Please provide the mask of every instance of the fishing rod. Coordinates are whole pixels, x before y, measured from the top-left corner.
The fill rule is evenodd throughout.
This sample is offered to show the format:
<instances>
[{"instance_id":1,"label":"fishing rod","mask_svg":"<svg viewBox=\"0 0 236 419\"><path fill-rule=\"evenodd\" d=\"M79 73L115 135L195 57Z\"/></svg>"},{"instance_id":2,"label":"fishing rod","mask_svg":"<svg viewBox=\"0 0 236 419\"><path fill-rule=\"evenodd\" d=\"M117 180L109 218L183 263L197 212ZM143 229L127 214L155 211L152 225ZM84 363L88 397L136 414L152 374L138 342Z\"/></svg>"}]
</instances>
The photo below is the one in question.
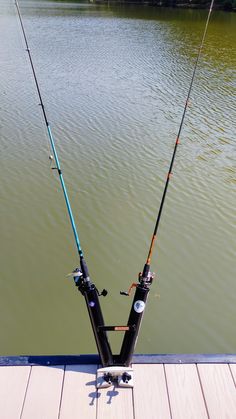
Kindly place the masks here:
<instances>
[{"instance_id":1,"label":"fishing rod","mask_svg":"<svg viewBox=\"0 0 236 419\"><path fill-rule=\"evenodd\" d=\"M54 141L49 122L47 117L46 112L41 93L34 66L32 58L31 53L27 39L25 30L19 6L18 1L16 0L15 3L17 10L24 39L33 75L34 80L36 87L43 115L46 126L49 139L56 165L55 169L59 172L58 173L65 199L68 212L76 244L77 250L81 259L83 259L83 253L80 242L72 211L69 199L60 164ZM52 160L52 155L48 157Z\"/></svg>"},{"instance_id":2,"label":"fishing rod","mask_svg":"<svg viewBox=\"0 0 236 419\"><path fill-rule=\"evenodd\" d=\"M15 4L17 11L30 64L39 100L47 130L48 135L56 166L52 168L57 170L63 192L70 221L76 245L80 260L80 268L76 268L72 273L75 283L79 290L85 298L97 346L101 359L102 365L109 365L113 363L112 354L106 331L104 328L104 321L98 296L106 296L107 292L105 288L100 294L96 287L92 282L90 278L88 269L81 246L74 218L62 172L53 136L47 116L40 89L28 42L18 1L15 0ZM52 160L52 156L48 157Z\"/></svg>"},{"instance_id":3,"label":"fishing rod","mask_svg":"<svg viewBox=\"0 0 236 419\"><path fill-rule=\"evenodd\" d=\"M208 13L201 41L200 45L193 70L192 76L186 99L180 124L176 139L166 180L154 229L146 261L144 265L143 271L139 273L138 283L133 283L128 291L129 292L121 292L122 295L129 296L132 288L136 288L130 313L127 325L130 326L134 324L136 325L135 330L125 332L120 354L120 360L127 366L130 364L135 347L144 310L149 291L155 275L150 271L150 267L154 246L157 236L158 229L160 222L167 192L172 173L177 150L180 142L180 138L190 98L200 57L206 36L207 31L214 3L214 0L211 0L211 2Z\"/></svg>"},{"instance_id":4,"label":"fishing rod","mask_svg":"<svg viewBox=\"0 0 236 419\"><path fill-rule=\"evenodd\" d=\"M73 216L56 149L49 123L47 117L33 63L19 7L17 0L15 2L30 62L44 118L46 125L51 146L56 164L55 168L58 172L66 203L76 244L80 259L80 268L76 268L72 273L75 284L78 289L85 298L88 311L96 343L101 360L102 368L97 371L97 387L106 387L111 385L113 381L118 381L120 385L128 387L133 386L133 373L130 367L132 357L135 347L149 291L154 278L154 274L150 270L151 259L168 187L172 172L178 146L193 85L198 64L205 39L210 18L214 3L214 0L212 0L210 6L201 42L193 70L192 76L183 112L178 133L176 139L172 156L157 217L146 261L144 265L143 271L139 273L138 282L132 284L127 292L120 292L121 295L129 296L133 288L136 288L127 324L126 326L105 326L98 296L106 296L108 292L104 289L100 294L90 278L87 265L84 258ZM113 355L107 336L107 331L120 331L125 332L119 355Z\"/></svg>"},{"instance_id":5,"label":"fishing rod","mask_svg":"<svg viewBox=\"0 0 236 419\"><path fill-rule=\"evenodd\" d=\"M172 170L174 163L178 146L180 142L180 137L182 130L186 114L193 85L198 65L205 39L210 18L214 4L214 0L212 0L210 6L205 26L204 31L198 53L195 63L191 80L183 112L178 133L176 139L173 152L169 169L166 179L166 181L158 213L154 230L150 245L145 265L144 264L143 276L145 276L149 266L150 268L151 259L159 225L165 200L168 187L170 179L172 174Z\"/></svg>"}]
</instances>

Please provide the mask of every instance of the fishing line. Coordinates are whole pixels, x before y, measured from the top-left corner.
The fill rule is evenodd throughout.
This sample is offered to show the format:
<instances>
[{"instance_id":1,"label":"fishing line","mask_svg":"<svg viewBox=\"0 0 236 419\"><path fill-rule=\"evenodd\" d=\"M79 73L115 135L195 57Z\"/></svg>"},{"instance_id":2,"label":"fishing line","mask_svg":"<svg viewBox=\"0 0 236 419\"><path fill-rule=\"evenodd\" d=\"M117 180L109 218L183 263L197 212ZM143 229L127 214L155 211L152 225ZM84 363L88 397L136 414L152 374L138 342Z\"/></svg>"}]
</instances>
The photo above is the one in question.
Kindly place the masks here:
<instances>
[{"instance_id":1,"label":"fishing line","mask_svg":"<svg viewBox=\"0 0 236 419\"><path fill-rule=\"evenodd\" d=\"M83 253L80 242L76 226L69 199L61 168L56 148L48 119L47 118L46 112L41 93L37 77L30 50L22 18L19 6L18 1L16 0L15 3L20 23L25 43L27 53L29 58L30 64L32 70L33 76L41 107L45 123L47 128L47 132L51 148L56 165L56 167L51 169L56 169L58 173L65 200L68 213L73 233L77 249L80 257L80 261L84 260L83 259ZM86 268L86 275L88 278L87 266ZM52 157L50 154L49 158L52 162Z\"/></svg>"},{"instance_id":2,"label":"fishing line","mask_svg":"<svg viewBox=\"0 0 236 419\"><path fill-rule=\"evenodd\" d=\"M205 39L210 18L214 3L214 0L212 0L210 6L205 26L203 34L197 56L193 70L192 76L187 96L182 116L180 124L178 133L176 139L169 169L166 180L162 197L157 218L147 257L143 272L143 276L146 276L149 270L155 241L157 237L157 233L162 213L168 187L171 176L177 150L180 141L180 137L182 130L186 114L193 85L198 65Z\"/></svg>"}]
</instances>

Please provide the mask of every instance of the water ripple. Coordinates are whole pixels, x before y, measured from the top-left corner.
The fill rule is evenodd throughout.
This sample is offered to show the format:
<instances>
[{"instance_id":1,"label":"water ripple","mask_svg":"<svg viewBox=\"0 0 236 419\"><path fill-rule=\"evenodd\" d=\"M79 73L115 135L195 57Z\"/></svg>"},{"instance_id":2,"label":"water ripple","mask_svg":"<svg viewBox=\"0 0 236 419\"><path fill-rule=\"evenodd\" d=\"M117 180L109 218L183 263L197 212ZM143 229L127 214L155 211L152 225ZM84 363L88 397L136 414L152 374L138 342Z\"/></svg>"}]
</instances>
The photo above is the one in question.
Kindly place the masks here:
<instances>
[{"instance_id":1,"label":"water ripple","mask_svg":"<svg viewBox=\"0 0 236 419\"><path fill-rule=\"evenodd\" d=\"M119 290L134 281L145 259L159 206L187 94L204 22L204 11L182 11L135 7L101 6L79 3L59 3L44 1L23 1L22 8L28 37L47 113L52 129L85 254L99 288L106 286L114 291L104 306L105 315L112 315L116 304L118 312L125 313L128 305L119 296ZM137 350L141 352L175 352L234 351L230 321L235 315L234 291L235 263L235 138L236 134L235 83L235 16L231 14L218 14L209 30L206 46L199 65L168 191L153 258L153 270L158 273L153 293L161 293L160 301L150 297L150 309L145 318L144 339ZM32 353L35 348L42 353L50 349L53 353L88 352L91 343L86 332L76 345L68 327L71 317L77 317L79 308L81 330L87 329L84 311L78 307L78 299L63 278L77 262L72 235L56 171L52 171L48 159L48 139L23 43L13 6L5 1L0 13L0 33L6 43L0 47L0 79L1 99L0 112L2 201L1 212L2 266L4 282L3 300L11 301L21 324L27 325L29 315L43 335L41 302L45 305L44 325L55 315L65 334L63 338L55 333L55 340L48 336L41 340L31 331L32 341L25 352ZM4 306L8 337L17 336L16 326L8 309ZM24 352L18 339L14 344L14 351ZM152 322L158 313L158 322ZM13 349L5 348L8 355Z\"/></svg>"}]
</instances>

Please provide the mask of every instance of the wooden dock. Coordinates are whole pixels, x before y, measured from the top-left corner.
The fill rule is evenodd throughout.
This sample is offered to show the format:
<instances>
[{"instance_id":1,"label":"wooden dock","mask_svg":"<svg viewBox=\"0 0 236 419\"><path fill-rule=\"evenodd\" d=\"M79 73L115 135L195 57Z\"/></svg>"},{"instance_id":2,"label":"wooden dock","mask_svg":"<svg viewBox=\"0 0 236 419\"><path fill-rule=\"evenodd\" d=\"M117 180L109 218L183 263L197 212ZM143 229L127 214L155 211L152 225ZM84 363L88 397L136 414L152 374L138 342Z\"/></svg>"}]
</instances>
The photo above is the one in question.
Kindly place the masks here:
<instances>
[{"instance_id":1,"label":"wooden dock","mask_svg":"<svg viewBox=\"0 0 236 419\"><path fill-rule=\"evenodd\" d=\"M112 386L106 389L96 389L95 384L98 357L81 356L63 357L0 357L0 419L9 419L107 419L204 419L236 419L236 355L154 355L152 356L135 356L133 365L135 382L133 390ZM90 358L92 363L87 363Z\"/></svg>"}]
</instances>

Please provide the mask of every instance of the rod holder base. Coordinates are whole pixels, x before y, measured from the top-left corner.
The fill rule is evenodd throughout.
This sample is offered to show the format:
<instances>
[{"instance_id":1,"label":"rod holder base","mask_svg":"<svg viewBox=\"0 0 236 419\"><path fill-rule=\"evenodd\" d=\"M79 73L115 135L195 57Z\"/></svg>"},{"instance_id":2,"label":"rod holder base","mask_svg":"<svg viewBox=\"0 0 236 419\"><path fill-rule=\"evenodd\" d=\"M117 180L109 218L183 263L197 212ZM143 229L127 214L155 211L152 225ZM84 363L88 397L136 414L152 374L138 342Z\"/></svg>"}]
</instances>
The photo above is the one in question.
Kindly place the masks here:
<instances>
[{"instance_id":1,"label":"rod holder base","mask_svg":"<svg viewBox=\"0 0 236 419\"><path fill-rule=\"evenodd\" d=\"M106 388L116 385L121 386L119 387L133 388L134 384L133 370L131 367L113 366L111 367L107 367L98 369L97 372L97 383L96 385L97 389Z\"/></svg>"}]
</instances>

